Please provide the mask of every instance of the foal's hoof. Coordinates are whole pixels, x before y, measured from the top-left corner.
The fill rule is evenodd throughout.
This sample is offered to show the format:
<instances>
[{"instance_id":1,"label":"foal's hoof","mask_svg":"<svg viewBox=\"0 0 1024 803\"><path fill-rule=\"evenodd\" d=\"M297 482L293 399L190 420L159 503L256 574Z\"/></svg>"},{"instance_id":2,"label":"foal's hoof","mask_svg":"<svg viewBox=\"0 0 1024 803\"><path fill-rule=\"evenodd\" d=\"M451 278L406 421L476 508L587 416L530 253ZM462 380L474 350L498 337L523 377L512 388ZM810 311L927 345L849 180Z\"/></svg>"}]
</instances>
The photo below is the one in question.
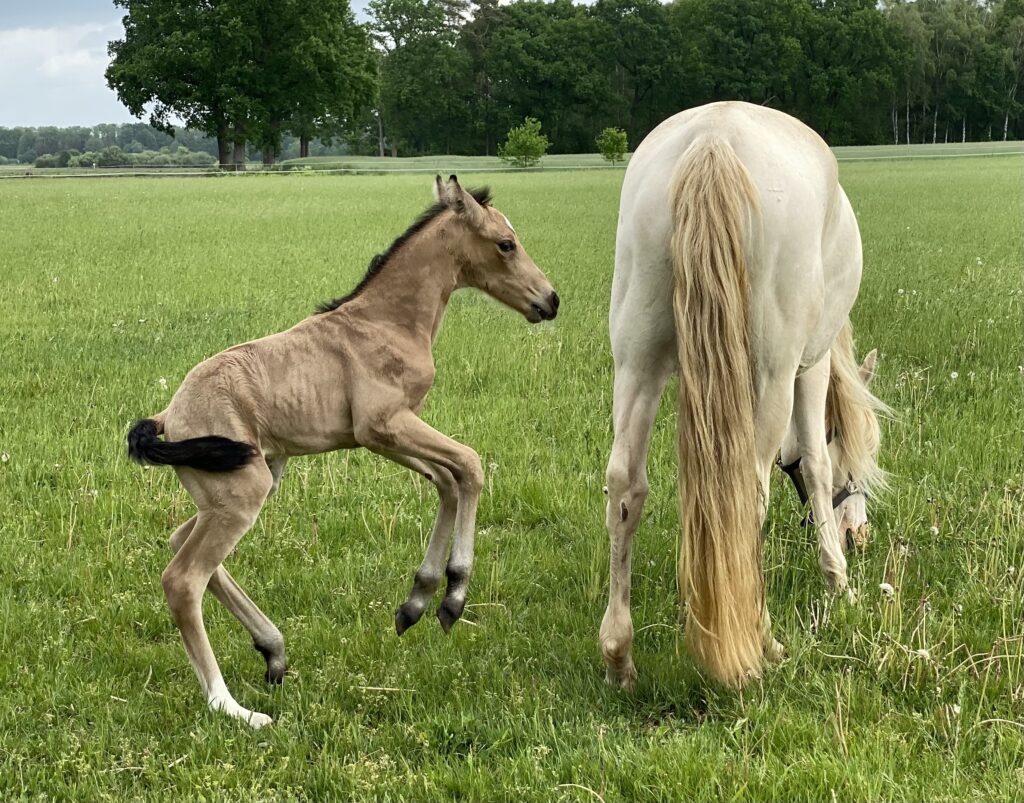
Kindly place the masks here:
<instances>
[{"instance_id":1,"label":"foal's hoof","mask_svg":"<svg viewBox=\"0 0 1024 803\"><path fill-rule=\"evenodd\" d=\"M281 684L286 673L287 669L287 661L283 650L276 650L254 643L254 647L264 658L266 662L266 670L264 676L266 682L273 684Z\"/></svg>"},{"instance_id":2,"label":"foal's hoof","mask_svg":"<svg viewBox=\"0 0 1024 803\"><path fill-rule=\"evenodd\" d=\"M287 670L287 661L283 658L274 658L267 661L267 669L264 676L267 683L278 685L282 684Z\"/></svg>"},{"instance_id":3,"label":"foal's hoof","mask_svg":"<svg viewBox=\"0 0 1024 803\"><path fill-rule=\"evenodd\" d=\"M269 725L272 724L273 720L270 716L257 712L250 712L246 720L248 725L254 729L260 729Z\"/></svg>"},{"instance_id":4,"label":"foal's hoof","mask_svg":"<svg viewBox=\"0 0 1024 803\"><path fill-rule=\"evenodd\" d=\"M442 602L437 611L437 617L443 630L446 634L450 631L455 622L460 618L463 612L465 603L462 601L457 601L447 597Z\"/></svg>"},{"instance_id":5,"label":"foal's hoof","mask_svg":"<svg viewBox=\"0 0 1024 803\"><path fill-rule=\"evenodd\" d=\"M397 635L400 636L407 630L418 622L422 614L422 610L417 611L410 603L407 602L399 607L395 614L395 627Z\"/></svg>"}]
</instances>

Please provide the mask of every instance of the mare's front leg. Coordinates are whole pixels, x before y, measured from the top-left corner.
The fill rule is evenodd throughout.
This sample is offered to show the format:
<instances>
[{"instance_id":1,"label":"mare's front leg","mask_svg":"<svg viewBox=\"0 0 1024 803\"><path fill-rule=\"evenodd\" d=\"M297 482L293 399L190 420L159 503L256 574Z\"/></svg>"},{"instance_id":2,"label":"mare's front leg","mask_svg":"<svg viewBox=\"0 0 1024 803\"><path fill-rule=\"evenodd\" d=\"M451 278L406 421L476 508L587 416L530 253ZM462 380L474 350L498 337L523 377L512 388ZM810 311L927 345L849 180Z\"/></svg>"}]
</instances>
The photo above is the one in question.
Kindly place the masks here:
<instances>
[{"instance_id":1,"label":"mare's front leg","mask_svg":"<svg viewBox=\"0 0 1024 803\"><path fill-rule=\"evenodd\" d=\"M395 615L395 632L400 636L410 627L418 622L431 598L440 586L458 510L458 487L451 472L442 465L385 450L377 450L381 455L422 475L436 487L439 497L439 508L423 561L415 575L413 587L407 600L400 606Z\"/></svg>"},{"instance_id":2,"label":"mare's front leg","mask_svg":"<svg viewBox=\"0 0 1024 803\"><path fill-rule=\"evenodd\" d=\"M457 491L457 509L455 514L453 544L445 572L447 579L446 594L436 614L446 634L463 612L468 584L472 570L476 508L483 481L483 476L480 458L474 450L442 434L421 420L406 407L386 417L378 414L367 416L368 421L356 423L356 438L360 444L375 451L417 459L439 465L451 474Z\"/></svg>"},{"instance_id":3,"label":"mare's front leg","mask_svg":"<svg viewBox=\"0 0 1024 803\"><path fill-rule=\"evenodd\" d=\"M814 521L819 535L819 562L827 583L835 593L844 593L851 602L855 598L848 586L847 566L841 538L832 508L833 469L827 443L825 423L827 394L830 377L830 353L796 379L795 386L795 403L793 417L802 460L801 467L812 509Z\"/></svg>"}]
</instances>

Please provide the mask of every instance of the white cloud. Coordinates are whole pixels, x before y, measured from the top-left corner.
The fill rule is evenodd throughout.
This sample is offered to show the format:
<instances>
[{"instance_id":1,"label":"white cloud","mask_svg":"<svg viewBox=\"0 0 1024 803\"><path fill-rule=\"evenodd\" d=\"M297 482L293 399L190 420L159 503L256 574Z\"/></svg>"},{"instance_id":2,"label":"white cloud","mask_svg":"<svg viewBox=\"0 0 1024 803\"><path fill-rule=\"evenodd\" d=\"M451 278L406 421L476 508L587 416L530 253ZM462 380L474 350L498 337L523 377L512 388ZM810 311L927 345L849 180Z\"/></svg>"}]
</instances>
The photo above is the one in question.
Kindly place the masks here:
<instances>
[{"instance_id":1,"label":"white cloud","mask_svg":"<svg viewBox=\"0 0 1024 803\"><path fill-rule=\"evenodd\" d=\"M107 44L122 33L121 22L113 21L107 23L89 23L46 28L23 28L0 30L0 125L91 125L102 122L121 122L133 119L105 83L104 72L108 63Z\"/></svg>"}]
</instances>

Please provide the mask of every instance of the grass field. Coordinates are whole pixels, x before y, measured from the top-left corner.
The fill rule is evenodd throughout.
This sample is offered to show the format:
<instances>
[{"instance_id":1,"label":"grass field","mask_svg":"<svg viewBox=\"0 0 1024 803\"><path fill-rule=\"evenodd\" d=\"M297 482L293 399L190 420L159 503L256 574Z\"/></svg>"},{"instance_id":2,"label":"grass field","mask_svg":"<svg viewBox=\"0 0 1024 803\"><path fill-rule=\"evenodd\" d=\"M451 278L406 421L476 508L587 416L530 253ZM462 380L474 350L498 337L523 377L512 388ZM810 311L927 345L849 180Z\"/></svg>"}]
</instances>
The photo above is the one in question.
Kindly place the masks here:
<instances>
[{"instance_id":1,"label":"grass field","mask_svg":"<svg viewBox=\"0 0 1024 803\"><path fill-rule=\"evenodd\" d=\"M620 171L482 176L565 301L557 322L535 327L471 291L455 296L436 348L438 375L424 418L482 453L487 479L480 507L477 562L466 618L446 639L431 616L398 640L391 621L418 565L436 506L432 487L364 452L293 460L279 493L230 561L233 573L285 633L292 669L282 688L269 689L248 637L215 601L205 606L212 642L238 702L276 717L274 727L256 732L207 711L161 594L167 535L193 511L171 470L143 470L124 459L124 434L131 420L162 408L188 368L226 346L284 328L356 283L368 261L428 202L430 179L421 176L292 178L236 181L25 181L0 184L0 737L0 799L322 800L986 800L1019 798L1024 779L1024 541L1021 158L844 163L841 176L861 221L867 270L854 321L861 351L881 350L876 390L901 416L884 427L883 465L893 473L891 494L872 501L873 541L850 565L862 601L854 608L828 598L791 489L776 477L767 534L768 600L789 659L740 697L705 685L685 655L677 622L673 384L656 426L650 468L652 490L635 550L634 614L639 685L632 696L606 688L596 639L608 580L602 489L610 436L611 371L606 325ZM891 602L878 593L882 581L897 589Z\"/></svg>"}]
</instances>

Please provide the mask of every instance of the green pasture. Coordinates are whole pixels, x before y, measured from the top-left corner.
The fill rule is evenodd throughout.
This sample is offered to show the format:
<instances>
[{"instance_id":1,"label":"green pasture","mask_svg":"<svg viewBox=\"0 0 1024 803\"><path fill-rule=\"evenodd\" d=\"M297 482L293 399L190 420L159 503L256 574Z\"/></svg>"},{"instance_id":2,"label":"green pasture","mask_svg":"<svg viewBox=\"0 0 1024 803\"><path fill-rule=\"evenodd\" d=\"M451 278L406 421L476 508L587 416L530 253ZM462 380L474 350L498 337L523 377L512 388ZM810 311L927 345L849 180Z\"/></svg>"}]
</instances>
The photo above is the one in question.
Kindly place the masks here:
<instances>
[{"instance_id":1,"label":"green pasture","mask_svg":"<svg viewBox=\"0 0 1024 803\"><path fill-rule=\"evenodd\" d=\"M205 605L208 627L228 684L241 704L273 715L276 724L258 732L207 711L164 602L160 582L170 531L193 512L172 471L141 468L125 460L124 435L130 421L161 409L192 365L229 345L285 328L355 284L368 263L430 200L431 176L294 176L210 179L4 181L0 190L0 800L512 800L521 801L809 800L1008 800L1020 797L1024 781L1024 482L1022 185L1024 157L843 163L840 174L860 219L867 267L854 321L860 351L880 349L876 391L899 415L885 424L882 463L892 474L891 492L871 501L873 540L850 564L860 603L852 608L828 597L793 492L777 476L766 535L769 605L790 658L740 696L706 684L687 658L677 622L674 383L657 422L650 462L651 493L635 549L634 615L639 683L634 695L606 688L597 640L608 578L602 487L610 440L611 368L606 327L620 170L478 175L470 183L486 183L564 299L557 321L534 327L475 292L456 293L436 347L437 381L423 417L481 452L487 476L478 521L477 564L465 620L446 638L431 615L399 640L391 624L420 560L436 507L433 488L392 464L360 451L293 460L282 486L229 563L235 576L284 632L292 668L282 688L263 685L263 663L244 632L213 599ZM431 169L458 170L454 159L430 162Z\"/></svg>"}]
</instances>

